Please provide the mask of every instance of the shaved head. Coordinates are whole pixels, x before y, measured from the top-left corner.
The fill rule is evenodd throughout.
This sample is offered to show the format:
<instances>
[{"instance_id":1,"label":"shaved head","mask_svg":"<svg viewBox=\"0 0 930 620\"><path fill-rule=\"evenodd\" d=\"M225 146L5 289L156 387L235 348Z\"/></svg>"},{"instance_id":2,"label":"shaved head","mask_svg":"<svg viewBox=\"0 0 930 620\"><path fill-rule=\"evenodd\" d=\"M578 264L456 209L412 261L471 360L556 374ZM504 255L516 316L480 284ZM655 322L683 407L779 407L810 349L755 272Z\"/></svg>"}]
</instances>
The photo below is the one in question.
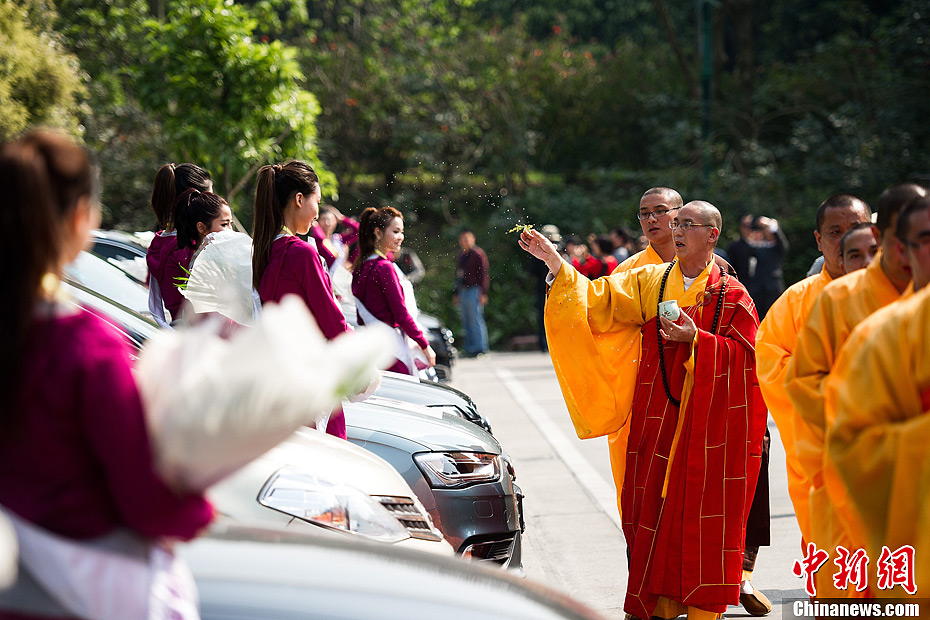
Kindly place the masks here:
<instances>
[{"instance_id":1,"label":"shaved head","mask_svg":"<svg viewBox=\"0 0 930 620\"><path fill-rule=\"evenodd\" d=\"M719 211L715 206L708 202L700 200L695 200L684 205L684 208L694 209L703 224L711 224L721 232L722 227L722 217Z\"/></svg>"},{"instance_id":2,"label":"shaved head","mask_svg":"<svg viewBox=\"0 0 930 620\"><path fill-rule=\"evenodd\" d=\"M683 200L679 192L671 188L665 187L655 187L648 189L643 195L643 199L648 196L657 194L663 196L666 200L669 208L673 209L682 207Z\"/></svg>"}]
</instances>

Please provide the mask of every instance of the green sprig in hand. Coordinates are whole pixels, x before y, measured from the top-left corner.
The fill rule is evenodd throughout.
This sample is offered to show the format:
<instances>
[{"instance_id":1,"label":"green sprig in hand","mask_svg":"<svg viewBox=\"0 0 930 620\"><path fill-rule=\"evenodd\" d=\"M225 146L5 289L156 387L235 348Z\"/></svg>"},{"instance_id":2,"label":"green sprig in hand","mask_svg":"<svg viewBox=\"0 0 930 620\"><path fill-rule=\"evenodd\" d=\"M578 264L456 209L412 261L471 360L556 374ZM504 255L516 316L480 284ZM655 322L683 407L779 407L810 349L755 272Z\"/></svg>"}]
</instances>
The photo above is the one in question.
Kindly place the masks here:
<instances>
[{"instance_id":1,"label":"green sprig in hand","mask_svg":"<svg viewBox=\"0 0 930 620\"><path fill-rule=\"evenodd\" d=\"M527 224L523 225L518 225L514 227L507 231L507 234L510 234L516 232L522 233L534 228L534 224Z\"/></svg>"}]
</instances>

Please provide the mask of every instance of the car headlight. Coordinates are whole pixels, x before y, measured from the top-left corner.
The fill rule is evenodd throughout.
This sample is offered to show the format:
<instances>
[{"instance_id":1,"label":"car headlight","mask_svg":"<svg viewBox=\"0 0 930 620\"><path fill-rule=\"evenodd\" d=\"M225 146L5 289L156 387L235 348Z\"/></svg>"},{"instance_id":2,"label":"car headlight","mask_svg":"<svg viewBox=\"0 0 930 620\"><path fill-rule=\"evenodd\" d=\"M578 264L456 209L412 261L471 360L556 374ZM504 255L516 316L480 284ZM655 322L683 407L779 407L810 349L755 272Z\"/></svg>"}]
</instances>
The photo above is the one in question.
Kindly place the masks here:
<instances>
[{"instance_id":1,"label":"car headlight","mask_svg":"<svg viewBox=\"0 0 930 620\"><path fill-rule=\"evenodd\" d=\"M394 543L410 537L405 527L380 503L358 489L344 484L337 484L293 467L283 467L270 477L259 494L258 502L267 507L320 526L351 532L384 542Z\"/></svg>"},{"instance_id":2,"label":"car headlight","mask_svg":"<svg viewBox=\"0 0 930 620\"><path fill-rule=\"evenodd\" d=\"M479 483L493 482L499 480L501 473L501 465L499 456L485 453L457 452L431 452L414 455L415 461L428 480L433 488L459 488Z\"/></svg>"}]
</instances>

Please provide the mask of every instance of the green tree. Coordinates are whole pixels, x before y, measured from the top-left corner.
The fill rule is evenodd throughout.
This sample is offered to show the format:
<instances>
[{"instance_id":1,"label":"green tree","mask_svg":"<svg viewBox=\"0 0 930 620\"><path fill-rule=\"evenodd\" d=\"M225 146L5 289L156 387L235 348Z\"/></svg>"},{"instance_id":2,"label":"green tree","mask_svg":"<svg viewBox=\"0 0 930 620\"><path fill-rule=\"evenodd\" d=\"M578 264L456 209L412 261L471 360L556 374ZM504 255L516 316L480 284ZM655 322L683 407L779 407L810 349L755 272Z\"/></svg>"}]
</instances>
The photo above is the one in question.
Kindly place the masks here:
<instances>
[{"instance_id":1,"label":"green tree","mask_svg":"<svg viewBox=\"0 0 930 620\"><path fill-rule=\"evenodd\" d=\"M177 159L196 162L210 170L217 182L217 191L231 199L242 190L259 166L270 161L288 158L300 158L311 162L320 175L324 195L336 195L336 178L321 163L317 146L315 121L321 109L313 94L302 88L303 80L296 58L297 51L277 41L266 42L255 37L257 21L246 7L221 0L179 0L170 4L166 22L148 20L144 62L134 67L134 86L141 105L156 115Z\"/></svg>"},{"instance_id":2,"label":"green tree","mask_svg":"<svg viewBox=\"0 0 930 620\"><path fill-rule=\"evenodd\" d=\"M74 134L79 134L77 118L83 90L78 63L62 46L57 35L43 24L35 24L24 8L7 0L0 0L0 140L5 140L29 127L39 125L60 128Z\"/></svg>"}]
</instances>

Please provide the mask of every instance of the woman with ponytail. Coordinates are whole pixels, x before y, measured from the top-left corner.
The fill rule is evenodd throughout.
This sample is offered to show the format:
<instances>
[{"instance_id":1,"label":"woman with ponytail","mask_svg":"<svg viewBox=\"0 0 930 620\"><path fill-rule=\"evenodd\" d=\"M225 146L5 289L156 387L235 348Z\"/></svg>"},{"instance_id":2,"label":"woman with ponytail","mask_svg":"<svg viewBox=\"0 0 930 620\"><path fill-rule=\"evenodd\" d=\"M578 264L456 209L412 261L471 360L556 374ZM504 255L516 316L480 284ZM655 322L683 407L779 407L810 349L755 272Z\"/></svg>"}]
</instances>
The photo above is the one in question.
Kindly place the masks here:
<instances>
[{"instance_id":1,"label":"woman with ponytail","mask_svg":"<svg viewBox=\"0 0 930 620\"><path fill-rule=\"evenodd\" d=\"M387 256L398 252L404 239L404 224L401 212L391 207L375 208L369 207L361 214L359 236L359 255L354 264L352 290L357 305L359 325L380 321L398 332L398 343L395 362L388 370L404 374L417 375L418 369L407 338L415 343L429 367L435 366L436 356L418 325L408 310L397 267Z\"/></svg>"},{"instance_id":2,"label":"woman with ponytail","mask_svg":"<svg viewBox=\"0 0 930 620\"><path fill-rule=\"evenodd\" d=\"M296 235L307 235L313 222L318 217L321 192L318 177L311 166L301 161L291 161L284 164L266 165L259 172L256 192L253 240L253 284L262 303L277 302L290 293L299 296L306 304L325 337L330 340L350 330L334 296L331 282L323 261L314 245L303 241ZM346 439L344 414L339 410L330 417L326 432Z\"/></svg>"},{"instance_id":3,"label":"woman with ponytail","mask_svg":"<svg viewBox=\"0 0 930 620\"><path fill-rule=\"evenodd\" d=\"M205 239L211 234L231 229L232 215L229 205L225 199L218 195L211 192L202 192L192 188L187 190L180 195L175 203L174 218L176 228L177 248L181 250L188 248L193 248L195 253L199 252L203 247ZM191 265L185 265L189 269Z\"/></svg>"},{"instance_id":4,"label":"woman with ponytail","mask_svg":"<svg viewBox=\"0 0 930 620\"><path fill-rule=\"evenodd\" d=\"M128 529L145 538L191 538L212 519L212 507L199 495L178 496L156 474L141 400L130 367L130 351L120 335L107 322L65 300L58 283L64 265L75 259L88 242L89 231L99 224L95 173L87 154L68 138L37 130L0 148L0 185L6 191L0 221L1 313L7 333L0 341L0 505L22 521L70 539L88 540ZM17 611L0 608L2 618L28 618L35 601L27 596L25 601L3 600ZM47 617L48 613L35 609L35 616Z\"/></svg>"},{"instance_id":5,"label":"woman with ponytail","mask_svg":"<svg viewBox=\"0 0 930 620\"><path fill-rule=\"evenodd\" d=\"M149 271L149 309L156 321L163 326L179 318L184 300L177 287L180 280L187 276L185 271L195 250L191 246L179 247L176 234L174 212L177 197L188 189L195 189L201 192L212 192L213 184L209 173L201 167L188 163L177 165L170 163L160 167L155 179L151 199L151 207L156 217L158 230L148 249L146 259ZM165 314L166 308L171 317Z\"/></svg>"}]
</instances>

